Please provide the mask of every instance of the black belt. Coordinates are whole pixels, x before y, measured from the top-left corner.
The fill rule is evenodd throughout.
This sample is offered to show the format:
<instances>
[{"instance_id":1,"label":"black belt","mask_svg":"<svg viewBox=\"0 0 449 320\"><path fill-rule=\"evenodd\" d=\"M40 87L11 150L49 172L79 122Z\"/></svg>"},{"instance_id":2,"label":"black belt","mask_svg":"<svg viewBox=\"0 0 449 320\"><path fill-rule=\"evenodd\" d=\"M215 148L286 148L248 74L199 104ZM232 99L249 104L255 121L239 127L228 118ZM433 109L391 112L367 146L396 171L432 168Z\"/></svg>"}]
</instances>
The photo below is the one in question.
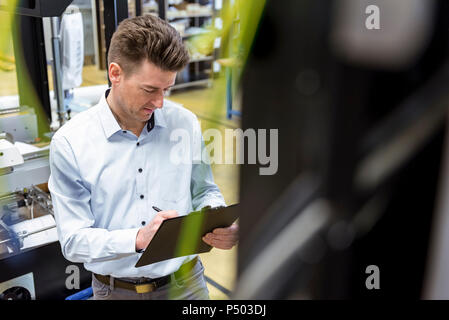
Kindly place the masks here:
<instances>
[{"instance_id":1,"label":"black belt","mask_svg":"<svg viewBox=\"0 0 449 320\"><path fill-rule=\"evenodd\" d=\"M171 274L163 277L152 279L147 278L141 279L135 281L129 280L123 280L119 278L114 278L114 287L135 291L138 293L146 293L154 291L158 288L170 283L171 279ZM174 274L175 279L183 277L188 272L192 270L198 261L197 256L194 259L182 265ZM110 285L110 276L99 275L94 273L95 278L104 284Z\"/></svg>"}]
</instances>

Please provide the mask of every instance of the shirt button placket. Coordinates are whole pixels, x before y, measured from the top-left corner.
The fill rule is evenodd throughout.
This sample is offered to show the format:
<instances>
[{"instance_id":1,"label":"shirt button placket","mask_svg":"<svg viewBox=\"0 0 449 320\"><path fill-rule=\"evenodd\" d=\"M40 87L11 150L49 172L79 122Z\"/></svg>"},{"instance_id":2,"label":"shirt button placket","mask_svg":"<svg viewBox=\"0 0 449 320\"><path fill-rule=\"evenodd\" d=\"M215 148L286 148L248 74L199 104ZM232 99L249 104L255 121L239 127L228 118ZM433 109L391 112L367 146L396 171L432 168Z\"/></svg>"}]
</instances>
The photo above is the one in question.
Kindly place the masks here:
<instances>
[{"instance_id":1,"label":"shirt button placket","mask_svg":"<svg viewBox=\"0 0 449 320\"><path fill-rule=\"evenodd\" d=\"M137 192L139 199L138 212L141 226L145 226L146 222L146 218L147 218L145 214L146 210L145 187L143 171L143 167L138 165L136 181L137 187ZM136 163L142 163L144 154L143 150L140 145L142 144L138 141L136 144Z\"/></svg>"}]
</instances>

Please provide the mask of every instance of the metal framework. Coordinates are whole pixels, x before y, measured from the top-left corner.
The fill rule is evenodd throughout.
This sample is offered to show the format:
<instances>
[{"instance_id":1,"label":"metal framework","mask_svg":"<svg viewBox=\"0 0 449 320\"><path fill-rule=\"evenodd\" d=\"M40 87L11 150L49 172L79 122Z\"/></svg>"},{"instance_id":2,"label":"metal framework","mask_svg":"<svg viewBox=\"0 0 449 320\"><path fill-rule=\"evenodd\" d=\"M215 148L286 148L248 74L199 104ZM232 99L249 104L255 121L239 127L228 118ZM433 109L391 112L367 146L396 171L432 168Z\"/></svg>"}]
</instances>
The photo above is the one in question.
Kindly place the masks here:
<instances>
[{"instance_id":1,"label":"metal framework","mask_svg":"<svg viewBox=\"0 0 449 320\"><path fill-rule=\"evenodd\" d=\"M278 172L271 176L261 176L257 166L243 165L241 170L240 191L241 208L237 288L234 298L249 299L385 297L419 298L422 292L431 223L433 218L449 99L448 3L437 0L432 19L422 20L434 33L428 35L428 42L420 58L400 69L390 69L374 64L366 65L337 55L330 40L333 30L338 29L338 20L334 19L334 8L347 9L344 22L350 20L350 12L358 13L359 2L345 1L346 5L356 5L355 10L351 11L339 1L291 1L268 1L249 61L243 74L242 129L257 128L277 128L279 132ZM382 290L367 290L365 267L377 263L382 273Z\"/></svg>"}]
</instances>

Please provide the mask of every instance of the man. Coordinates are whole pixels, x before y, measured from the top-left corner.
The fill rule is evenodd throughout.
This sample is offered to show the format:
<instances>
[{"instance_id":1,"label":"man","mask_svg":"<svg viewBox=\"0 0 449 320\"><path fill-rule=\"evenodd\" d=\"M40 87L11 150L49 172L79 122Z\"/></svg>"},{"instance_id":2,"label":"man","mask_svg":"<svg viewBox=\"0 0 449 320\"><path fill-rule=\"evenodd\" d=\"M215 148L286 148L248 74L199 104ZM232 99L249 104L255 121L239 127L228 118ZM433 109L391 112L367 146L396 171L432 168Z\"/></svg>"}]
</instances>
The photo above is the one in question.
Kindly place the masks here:
<instances>
[{"instance_id":1,"label":"man","mask_svg":"<svg viewBox=\"0 0 449 320\"><path fill-rule=\"evenodd\" d=\"M223 198L213 179L210 167L203 162L197 163L198 150L195 146L189 149L191 153L183 154L191 161L178 164L171 160L171 151L176 142L169 138L174 129L188 130L194 145L200 143L203 148L200 126L194 114L177 105L163 100L164 93L175 83L176 74L188 64L188 54L178 33L166 22L150 15L123 20L112 37L108 55L108 71L111 87L100 100L99 104L76 116L57 131L52 139L50 157L51 174L49 184L61 248L66 259L75 262L83 262L86 269L93 273L92 285L95 299L165 299L169 298L182 299L205 299L209 298L203 275L204 268L196 255L172 259L138 268L134 267L142 252L149 244L163 220L188 213L206 206L216 207L225 205ZM216 229L202 240L216 248L231 249L237 243L237 224L226 228ZM163 208L161 212L153 211L152 206Z\"/></svg>"}]
</instances>

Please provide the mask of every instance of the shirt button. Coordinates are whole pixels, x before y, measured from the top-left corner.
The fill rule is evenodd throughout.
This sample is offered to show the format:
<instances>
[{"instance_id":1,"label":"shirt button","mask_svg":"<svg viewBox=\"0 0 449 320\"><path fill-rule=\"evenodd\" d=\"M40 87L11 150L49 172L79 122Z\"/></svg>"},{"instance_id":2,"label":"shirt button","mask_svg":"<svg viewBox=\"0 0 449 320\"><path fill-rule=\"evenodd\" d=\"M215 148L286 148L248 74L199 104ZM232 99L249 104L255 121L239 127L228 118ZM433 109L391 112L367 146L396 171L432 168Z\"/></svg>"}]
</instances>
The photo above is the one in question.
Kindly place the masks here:
<instances>
[{"instance_id":1,"label":"shirt button","mask_svg":"<svg viewBox=\"0 0 449 320\"><path fill-rule=\"evenodd\" d=\"M144 226L146 223L147 222L143 221L140 223Z\"/></svg>"},{"instance_id":2,"label":"shirt button","mask_svg":"<svg viewBox=\"0 0 449 320\"><path fill-rule=\"evenodd\" d=\"M123 133L127 133L127 131L123 131Z\"/></svg>"},{"instance_id":3,"label":"shirt button","mask_svg":"<svg viewBox=\"0 0 449 320\"><path fill-rule=\"evenodd\" d=\"M144 199L144 195L140 195L140 199Z\"/></svg>"},{"instance_id":4,"label":"shirt button","mask_svg":"<svg viewBox=\"0 0 449 320\"><path fill-rule=\"evenodd\" d=\"M137 142L137 146L141 145L139 144L141 143Z\"/></svg>"},{"instance_id":5,"label":"shirt button","mask_svg":"<svg viewBox=\"0 0 449 320\"><path fill-rule=\"evenodd\" d=\"M143 170L144 169L140 168L137 170L141 173Z\"/></svg>"}]
</instances>

